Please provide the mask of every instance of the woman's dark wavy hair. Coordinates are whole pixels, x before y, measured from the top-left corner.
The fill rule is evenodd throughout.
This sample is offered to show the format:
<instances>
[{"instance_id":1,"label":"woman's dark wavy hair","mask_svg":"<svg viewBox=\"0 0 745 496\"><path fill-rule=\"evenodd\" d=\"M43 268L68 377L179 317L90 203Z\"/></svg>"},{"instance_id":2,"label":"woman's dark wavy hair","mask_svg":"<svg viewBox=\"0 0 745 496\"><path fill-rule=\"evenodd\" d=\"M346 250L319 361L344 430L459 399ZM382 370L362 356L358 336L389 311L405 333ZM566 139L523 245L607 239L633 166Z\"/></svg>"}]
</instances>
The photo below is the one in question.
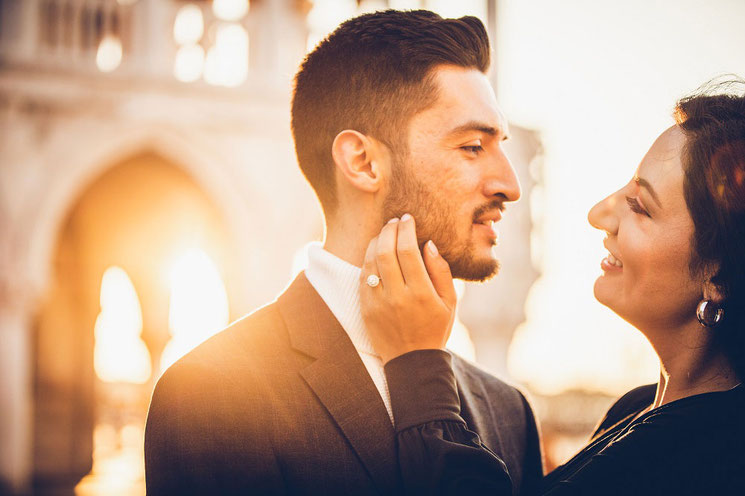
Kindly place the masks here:
<instances>
[{"instance_id":1,"label":"woman's dark wavy hair","mask_svg":"<svg viewBox=\"0 0 745 496\"><path fill-rule=\"evenodd\" d=\"M738 78L719 79L708 83L691 95L683 98L677 103L674 115L677 123L687 137L682 158L684 173L684 193L688 209L694 222L693 253L690 267L693 274L711 276L711 280L723 298L724 319L713 331L719 344L728 356L739 378L745 380L745 80Z\"/></svg>"}]
</instances>

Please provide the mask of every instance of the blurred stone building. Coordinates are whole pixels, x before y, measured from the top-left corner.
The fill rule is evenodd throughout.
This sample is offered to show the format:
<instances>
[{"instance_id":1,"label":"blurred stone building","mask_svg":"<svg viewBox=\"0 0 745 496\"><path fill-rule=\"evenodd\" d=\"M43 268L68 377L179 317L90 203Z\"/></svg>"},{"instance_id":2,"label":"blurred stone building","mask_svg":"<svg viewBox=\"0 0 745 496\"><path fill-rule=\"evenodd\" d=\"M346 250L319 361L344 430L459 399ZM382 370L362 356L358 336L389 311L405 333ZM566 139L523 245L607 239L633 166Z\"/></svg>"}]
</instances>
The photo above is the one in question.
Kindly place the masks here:
<instances>
[{"instance_id":1,"label":"blurred stone building","mask_svg":"<svg viewBox=\"0 0 745 496\"><path fill-rule=\"evenodd\" d=\"M275 297L290 280L293 261L308 242L321 239L323 226L315 198L297 168L289 125L291 79L308 46L343 19L370 8L429 6L422 2L361 2L342 0L256 0L248 1L114 0L0 0L0 492L47 494L80 494L142 494L142 427L150 393L175 343L186 350L205 337L199 332L214 330ZM503 272L490 284L466 287L460 315L474 345L477 361L490 370L505 372L506 345L523 317L525 295L536 275L530 261L530 201L511 207L501 227ZM515 127L509 151L528 199L534 178L529 169L540 148L536 135ZM470 3L495 32L496 0ZM178 294L175 281L194 286L190 294Z\"/></svg>"}]
</instances>

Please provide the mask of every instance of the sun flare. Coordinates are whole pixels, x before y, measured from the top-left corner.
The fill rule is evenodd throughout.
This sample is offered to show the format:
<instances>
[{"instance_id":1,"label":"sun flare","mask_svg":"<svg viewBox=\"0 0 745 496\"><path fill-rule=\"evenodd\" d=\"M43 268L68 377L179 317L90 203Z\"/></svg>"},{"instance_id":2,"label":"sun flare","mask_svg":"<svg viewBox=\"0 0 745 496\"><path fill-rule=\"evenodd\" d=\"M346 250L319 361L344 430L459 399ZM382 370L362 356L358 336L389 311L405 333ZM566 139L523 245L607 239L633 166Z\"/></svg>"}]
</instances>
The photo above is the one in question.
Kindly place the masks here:
<instances>
[{"instance_id":1,"label":"sun flare","mask_svg":"<svg viewBox=\"0 0 745 496\"><path fill-rule=\"evenodd\" d=\"M189 351L227 325L229 320L228 298L226 290L216 265L204 251L199 249L193 249L185 253L174 262L170 274L170 291L169 328L172 338L166 346L161 359L161 371L163 371Z\"/></svg>"},{"instance_id":2,"label":"sun flare","mask_svg":"<svg viewBox=\"0 0 745 496\"><path fill-rule=\"evenodd\" d=\"M95 337L94 366L97 375L103 382L118 382L144 384L151 377L151 364L149 351L140 337L143 325L140 302L134 287L127 273L121 267L111 266L104 273L101 284L100 299L101 310L96 320L94 333Z\"/></svg>"}]
</instances>

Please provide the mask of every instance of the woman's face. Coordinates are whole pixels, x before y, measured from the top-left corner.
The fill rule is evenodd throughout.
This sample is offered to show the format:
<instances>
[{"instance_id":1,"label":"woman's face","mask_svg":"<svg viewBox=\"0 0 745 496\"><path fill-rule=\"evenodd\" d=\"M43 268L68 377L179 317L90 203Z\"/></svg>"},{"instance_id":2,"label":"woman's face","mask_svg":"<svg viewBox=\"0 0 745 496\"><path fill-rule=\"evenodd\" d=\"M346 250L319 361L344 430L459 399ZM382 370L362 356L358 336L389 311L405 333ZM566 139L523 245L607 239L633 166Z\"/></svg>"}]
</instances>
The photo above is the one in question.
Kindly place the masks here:
<instances>
[{"instance_id":1,"label":"woman's face","mask_svg":"<svg viewBox=\"0 0 745 496\"><path fill-rule=\"evenodd\" d=\"M603 273L596 281L594 291L596 299L642 331L648 331L685 325L695 320L695 308L702 295L702 283L693 280L689 270L693 224L684 199L681 154L685 141L683 133L676 125L664 132L654 143L640 164L633 179L621 189L606 198L592 208L588 217L591 225L608 233L603 243L610 254L600 263Z\"/></svg>"}]
</instances>

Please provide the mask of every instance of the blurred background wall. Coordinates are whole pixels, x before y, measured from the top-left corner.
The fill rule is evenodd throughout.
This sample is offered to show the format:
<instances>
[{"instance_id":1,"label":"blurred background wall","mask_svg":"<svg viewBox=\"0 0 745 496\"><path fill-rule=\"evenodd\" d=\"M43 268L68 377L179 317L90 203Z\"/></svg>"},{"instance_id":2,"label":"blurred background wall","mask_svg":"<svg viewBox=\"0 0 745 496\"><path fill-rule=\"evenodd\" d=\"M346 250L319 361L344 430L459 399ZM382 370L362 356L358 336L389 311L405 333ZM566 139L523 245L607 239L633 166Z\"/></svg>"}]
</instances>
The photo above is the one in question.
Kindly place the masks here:
<instances>
[{"instance_id":1,"label":"blurred background wall","mask_svg":"<svg viewBox=\"0 0 745 496\"><path fill-rule=\"evenodd\" d=\"M315 199L296 166L289 126L291 79L306 51L344 19L378 8L428 8L446 16L477 15L489 26L495 54L491 77L514 134L508 150L523 184L523 201L509 208L500 229L502 273L487 284L461 286L461 313L450 347L530 392L542 423L548 467L556 466L579 448L612 399L631 387L656 380L654 356L637 333L592 299L592 284L604 253L599 232L593 232L584 218L592 204L624 184L657 134L672 123L669 114L676 99L718 73L745 73L745 1L627 0L623 2L515 0L0 0L0 494L143 495L142 429L151 390L164 367L229 322L274 298L302 266L306 244L321 240L323 225Z\"/></svg>"}]
</instances>

